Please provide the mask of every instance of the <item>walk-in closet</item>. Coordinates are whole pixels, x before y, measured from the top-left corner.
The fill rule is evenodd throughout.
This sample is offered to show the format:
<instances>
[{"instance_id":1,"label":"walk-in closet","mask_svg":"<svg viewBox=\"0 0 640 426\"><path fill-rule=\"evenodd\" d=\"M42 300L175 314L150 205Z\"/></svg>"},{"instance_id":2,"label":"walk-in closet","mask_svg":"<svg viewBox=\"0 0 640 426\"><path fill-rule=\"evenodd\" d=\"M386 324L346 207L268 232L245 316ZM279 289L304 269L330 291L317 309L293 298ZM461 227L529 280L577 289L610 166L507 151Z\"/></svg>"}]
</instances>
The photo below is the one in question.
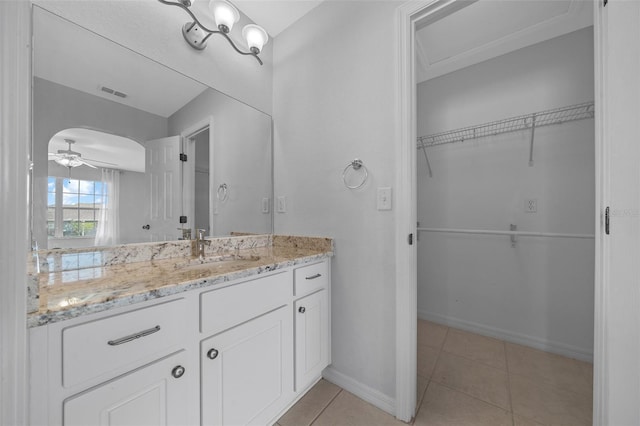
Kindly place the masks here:
<instances>
[{"instance_id":1,"label":"walk-in closet","mask_svg":"<svg viewBox=\"0 0 640 426\"><path fill-rule=\"evenodd\" d=\"M591 424L594 299L595 163L593 28L584 24L534 43L510 44L518 47L446 72L436 72L428 67L449 57L446 48L463 58L474 42L482 49L509 38L518 39L496 17L491 30L478 30L475 41L446 42L440 51L429 45L437 32L460 23L465 17L452 18L458 12L470 19L483 14L472 5L417 32L417 177L418 351L419 399L438 388L463 394L511 414L514 424ZM576 2L564 2L567 9ZM495 36L504 29L505 36Z\"/></svg>"}]
</instances>

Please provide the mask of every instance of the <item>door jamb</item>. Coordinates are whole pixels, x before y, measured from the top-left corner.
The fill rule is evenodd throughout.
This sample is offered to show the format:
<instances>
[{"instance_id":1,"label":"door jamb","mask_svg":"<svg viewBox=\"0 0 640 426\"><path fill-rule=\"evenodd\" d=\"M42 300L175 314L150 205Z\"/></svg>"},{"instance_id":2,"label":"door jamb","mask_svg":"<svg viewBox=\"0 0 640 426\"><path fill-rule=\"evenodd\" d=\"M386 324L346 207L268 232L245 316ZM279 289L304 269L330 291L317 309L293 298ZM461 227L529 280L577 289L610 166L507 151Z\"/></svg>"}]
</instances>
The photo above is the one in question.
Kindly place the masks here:
<instances>
[{"instance_id":1,"label":"door jamb","mask_svg":"<svg viewBox=\"0 0 640 426\"><path fill-rule=\"evenodd\" d=\"M194 184L195 164L195 148L194 143L190 141L195 135L207 129L209 130L209 163L210 167L209 180L209 220L210 234L214 236L214 216L215 202L213 196L214 175L213 171L214 157L214 138L213 134L214 124L214 117L211 115L187 127L179 133L183 144L182 151L193 161L187 161L183 168L182 176L183 188L183 214L188 217L187 225L191 228L193 237L196 231L194 219L195 209L195 196L194 189L185 194L184 187L195 188Z\"/></svg>"}]
</instances>

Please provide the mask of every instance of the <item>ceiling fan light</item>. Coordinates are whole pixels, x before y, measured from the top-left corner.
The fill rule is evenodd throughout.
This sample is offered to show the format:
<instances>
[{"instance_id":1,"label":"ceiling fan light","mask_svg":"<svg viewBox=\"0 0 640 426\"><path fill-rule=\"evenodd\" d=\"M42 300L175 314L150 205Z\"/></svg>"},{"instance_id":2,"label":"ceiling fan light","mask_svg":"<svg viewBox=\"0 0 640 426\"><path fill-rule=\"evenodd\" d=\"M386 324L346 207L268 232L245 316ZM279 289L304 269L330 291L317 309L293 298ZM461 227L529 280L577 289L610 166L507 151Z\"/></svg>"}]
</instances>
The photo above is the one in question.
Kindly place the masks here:
<instances>
[{"instance_id":1,"label":"ceiling fan light","mask_svg":"<svg viewBox=\"0 0 640 426\"><path fill-rule=\"evenodd\" d=\"M264 45L268 40L268 35L265 30L261 27L257 25L253 24L248 24L243 28L242 33L243 36L246 41L249 48L255 55L261 52Z\"/></svg>"},{"instance_id":2,"label":"ceiling fan light","mask_svg":"<svg viewBox=\"0 0 640 426\"><path fill-rule=\"evenodd\" d=\"M224 0L212 0L209 4L210 10L214 17L217 27L223 32L227 33L231 30L233 26L240 19L239 11L230 3Z\"/></svg>"},{"instance_id":3,"label":"ceiling fan light","mask_svg":"<svg viewBox=\"0 0 640 426\"><path fill-rule=\"evenodd\" d=\"M76 158L62 157L64 158L58 158L54 160L57 163L65 167L72 168L80 166L84 163L83 162Z\"/></svg>"}]
</instances>

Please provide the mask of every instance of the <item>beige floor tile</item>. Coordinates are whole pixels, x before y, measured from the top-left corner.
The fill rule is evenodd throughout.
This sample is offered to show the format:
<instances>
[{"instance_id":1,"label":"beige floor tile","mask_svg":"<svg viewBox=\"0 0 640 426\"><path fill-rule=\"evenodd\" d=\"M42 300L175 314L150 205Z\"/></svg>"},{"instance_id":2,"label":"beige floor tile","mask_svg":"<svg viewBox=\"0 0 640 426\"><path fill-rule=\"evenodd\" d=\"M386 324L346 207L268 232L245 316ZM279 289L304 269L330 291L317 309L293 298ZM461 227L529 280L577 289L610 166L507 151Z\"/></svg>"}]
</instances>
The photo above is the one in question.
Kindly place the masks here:
<instances>
[{"instance_id":1,"label":"beige floor tile","mask_svg":"<svg viewBox=\"0 0 640 426\"><path fill-rule=\"evenodd\" d=\"M443 346L443 351L447 352L477 361L495 368L501 369L506 371L506 363L505 346L503 341L459 330L450 328Z\"/></svg>"},{"instance_id":2,"label":"beige floor tile","mask_svg":"<svg viewBox=\"0 0 640 426\"><path fill-rule=\"evenodd\" d=\"M510 411L508 381L506 372L453 354L442 352L439 358L431 380L438 383L455 389L472 396Z\"/></svg>"},{"instance_id":3,"label":"beige floor tile","mask_svg":"<svg viewBox=\"0 0 640 426\"><path fill-rule=\"evenodd\" d=\"M323 379L322 379L286 413L277 421L280 426L297 426L310 425L315 418L327 407L332 400L341 390L341 388Z\"/></svg>"},{"instance_id":4,"label":"beige floor tile","mask_svg":"<svg viewBox=\"0 0 640 426\"><path fill-rule=\"evenodd\" d=\"M346 426L364 426L381 425L406 426L405 423L399 421L387 413L360 399L348 392L343 390L322 413L313 424L315 426L329 425L333 426L337 425Z\"/></svg>"},{"instance_id":5,"label":"beige floor tile","mask_svg":"<svg viewBox=\"0 0 640 426\"><path fill-rule=\"evenodd\" d=\"M432 374L438 358L439 350L428 346L418 344L417 363L417 374L424 377L428 379L431 378Z\"/></svg>"},{"instance_id":6,"label":"beige floor tile","mask_svg":"<svg viewBox=\"0 0 640 426\"><path fill-rule=\"evenodd\" d=\"M415 420L415 425L421 426L512 426L512 420L511 413L466 395L431 382L428 388L422 405Z\"/></svg>"},{"instance_id":7,"label":"beige floor tile","mask_svg":"<svg viewBox=\"0 0 640 426\"><path fill-rule=\"evenodd\" d=\"M445 339L447 333L448 327L427 321L423 320L418 320L418 334L417 339L418 345L424 345L439 349L441 348Z\"/></svg>"},{"instance_id":8,"label":"beige floor tile","mask_svg":"<svg viewBox=\"0 0 640 426\"><path fill-rule=\"evenodd\" d=\"M423 398L427 388L429 381L428 379L419 375L417 377L417 381L416 404L416 412L418 411Z\"/></svg>"},{"instance_id":9,"label":"beige floor tile","mask_svg":"<svg viewBox=\"0 0 640 426\"><path fill-rule=\"evenodd\" d=\"M584 371L586 363L558 355L549 353L519 345L507 343L506 350L509 373L528 377L541 384L544 383L568 390L586 395L592 395L592 383L587 377Z\"/></svg>"},{"instance_id":10,"label":"beige floor tile","mask_svg":"<svg viewBox=\"0 0 640 426\"><path fill-rule=\"evenodd\" d=\"M592 425L592 400L590 396L569 391L547 384L540 385L539 383L528 378L511 374L510 379L510 384L513 412L518 415L528 418L547 425L561 425L565 426Z\"/></svg>"},{"instance_id":11,"label":"beige floor tile","mask_svg":"<svg viewBox=\"0 0 640 426\"><path fill-rule=\"evenodd\" d=\"M584 362L582 363L581 364L581 368L582 372L586 378L587 382L591 384L591 387L593 387L593 364L591 363Z\"/></svg>"},{"instance_id":12,"label":"beige floor tile","mask_svg":"<svg viewBox=\"0 0 640 426\"><path fill-rule=\"evenodd\" d=\"M514 420L514 426L544 426L543 424L536 422L535 421L521 416L515 415L513 416Z\"/></svg>"}]
</instances>

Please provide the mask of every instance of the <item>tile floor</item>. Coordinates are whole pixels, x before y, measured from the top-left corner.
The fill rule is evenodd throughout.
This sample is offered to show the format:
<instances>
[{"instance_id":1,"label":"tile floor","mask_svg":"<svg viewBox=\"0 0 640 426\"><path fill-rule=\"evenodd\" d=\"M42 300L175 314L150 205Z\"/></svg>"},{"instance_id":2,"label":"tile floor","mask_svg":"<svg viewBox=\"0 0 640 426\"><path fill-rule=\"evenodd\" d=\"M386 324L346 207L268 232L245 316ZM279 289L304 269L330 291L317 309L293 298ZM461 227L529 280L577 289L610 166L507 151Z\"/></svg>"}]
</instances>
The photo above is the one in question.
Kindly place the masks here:
<instances>
[{"instance_id":1,"label":"tile floor","mask_svg":"<svg viewBox=\"0 0 640 426\"><path fill-rule=\"evenodd\" d=\"M442 426L487 425L491 426L592 425L592 368L591 364L420 320L418 326L418 412L412 424L419 426ZM295 405L277 421L279 426L332 425L356 426L389 425L405 425L391 416L325 380L321 380Z\"/></svg>"}]
</instances>

